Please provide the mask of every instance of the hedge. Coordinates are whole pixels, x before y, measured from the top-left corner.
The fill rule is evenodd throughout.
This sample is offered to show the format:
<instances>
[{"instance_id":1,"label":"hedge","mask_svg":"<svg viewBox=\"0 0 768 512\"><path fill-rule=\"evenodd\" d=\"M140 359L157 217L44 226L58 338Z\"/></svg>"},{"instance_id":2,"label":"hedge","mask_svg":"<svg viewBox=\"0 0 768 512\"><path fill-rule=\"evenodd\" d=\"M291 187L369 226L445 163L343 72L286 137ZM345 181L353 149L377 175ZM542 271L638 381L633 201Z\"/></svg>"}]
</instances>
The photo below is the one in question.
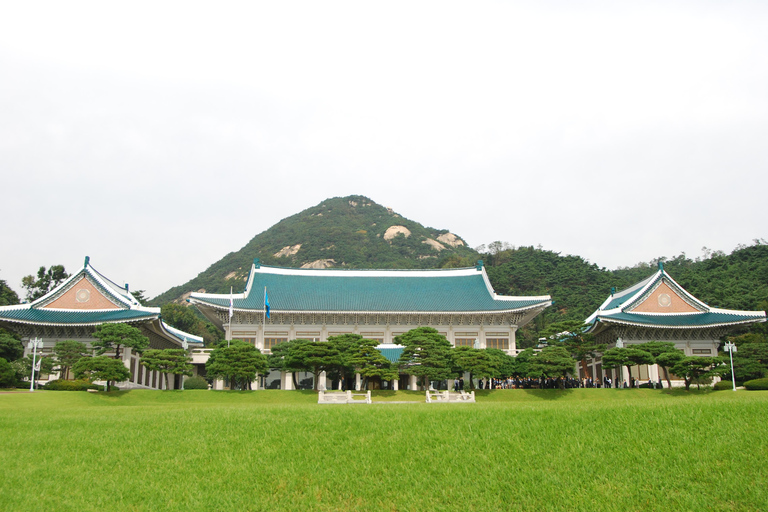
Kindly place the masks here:
<instances>
[{"instance_id":1,"label":"hedge","mask_svg":"<svg viewBox=\"0 0 768 512\"><path fill-rule=\"evenodd\" d=\"M184 382L184 389L203 389L208 390L208 383L205 378L198 376L188 378Z\"/></svg>"},{"instance_id":2,"label":"hedge","mask_svg":"<svg viewBox=\"0 0 768 512\"><path fill-rule=\"evenodd\" d=\"M748 381L744 383L744 387L748 390L768 390L768 378L762 378L760 379L756 379Z\"/></svg>"},{"instance_id":3,"label":"hedge","mask_svg":"<svg viewBox=\"0 0 768 512\"><path fill-rule=\"evenodd\" d=\"M728 380L721 380L713 386L714 391L715 390L731 390L733 389L733 385L732 381ZM736 381L736 387L742 386L742 382Z\"/></svg>"},{"instance_id":4,"label":"hedge","mask_svg":"<svg viewBox=\"0 0 768 512\"><path fill-rule=\"evenodd\" d=\"M98 386L87 380L66 380L58 379L47 383L43 387L43 389L50 390L75 391L84 391L90 389L98 390L103 388L102 386Z\"/></svg>"}]
</instances>

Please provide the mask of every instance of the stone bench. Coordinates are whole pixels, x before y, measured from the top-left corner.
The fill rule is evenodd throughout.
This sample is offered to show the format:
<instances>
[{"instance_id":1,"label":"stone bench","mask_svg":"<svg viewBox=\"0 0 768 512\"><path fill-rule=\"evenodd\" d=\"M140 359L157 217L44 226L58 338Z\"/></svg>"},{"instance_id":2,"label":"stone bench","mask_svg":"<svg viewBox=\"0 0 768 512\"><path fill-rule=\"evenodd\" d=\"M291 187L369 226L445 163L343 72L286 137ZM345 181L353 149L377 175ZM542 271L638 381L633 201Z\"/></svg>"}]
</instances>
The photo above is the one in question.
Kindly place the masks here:
<instances>
[{"instance_id":1,"label":"stone bench","mask_svg":"<svg viewBox=\"0 0 768 512\"><path fill-rule=\"evenodd\" d=\"M354 393L351 391L328 391L320 390L318 393L318 404L368 404L372 403L371 398L371 394L370 390L365 393Z\"/></svg>"},{"instance_id":2,"label":"stone bench","mask_svg":"<svg viewBox=\"0 0 768 512\"><path fill-rule=\"evenodd\" d=\"M474 391L468 393L464 391L456 392L445 391L427 390L426 395L426 403L432 403L436 402L443 403L448 403L467 402L472 403L476 402Z\"/></svg>"}]
</instances>

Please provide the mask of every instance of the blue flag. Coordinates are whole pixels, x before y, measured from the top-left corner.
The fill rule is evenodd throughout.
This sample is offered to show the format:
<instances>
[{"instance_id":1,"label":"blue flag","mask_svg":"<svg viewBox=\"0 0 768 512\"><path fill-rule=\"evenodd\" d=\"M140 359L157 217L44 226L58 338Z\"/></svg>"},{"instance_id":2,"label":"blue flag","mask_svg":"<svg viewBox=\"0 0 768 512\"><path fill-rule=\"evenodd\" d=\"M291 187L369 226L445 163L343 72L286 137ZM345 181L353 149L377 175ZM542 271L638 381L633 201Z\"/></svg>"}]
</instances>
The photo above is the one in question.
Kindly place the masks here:
<instances>
[{"instance_id":1,"label":"blue flag","mask_svg":"<svg viewBox=\"0 0 768 512\"><path fill-rule=\"evenodd\" d=\"M267 293L266 286L265 289L265 299L264 297L266 316L268 318L270 318L270 306Z\"/></svg>"}]
</instances>

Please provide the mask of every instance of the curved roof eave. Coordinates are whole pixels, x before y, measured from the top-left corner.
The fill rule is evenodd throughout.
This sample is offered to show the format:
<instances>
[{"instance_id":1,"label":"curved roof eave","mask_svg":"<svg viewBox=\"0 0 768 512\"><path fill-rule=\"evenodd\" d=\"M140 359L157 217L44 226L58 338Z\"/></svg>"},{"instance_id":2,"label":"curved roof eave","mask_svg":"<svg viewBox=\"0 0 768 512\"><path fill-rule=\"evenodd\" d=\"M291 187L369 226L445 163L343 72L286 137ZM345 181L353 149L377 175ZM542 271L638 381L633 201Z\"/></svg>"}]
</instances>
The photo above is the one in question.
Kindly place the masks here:
<instances>
[{"instance_id":1,"label":"curved roof eave","mask_svg":"<svg viewBox=\"0 0 768 512\"><path fill-rule=\"evenodd\" d=\"M270 313L275 314L279 313L284 314L372 314L400 314L404 315L411 314L434 314L447 315L454 314L459 315L482 314L496 314L515 313L529 311L535 309L545 308L550 306L551 302L547 301L519 308L494 310L454 311L397 311L383 310L379 311L357 310L278 310L270 307ZM193 304L205 306L222 311L229 311L229 307L201 301ZM263 314L264 310L244 309L233 308L233 312L250 313L259 312Z\"/></svg>"},{"instance_id":2,"label":"curved roof eave","mask_svg":"<svg viewBox=\"0 0 768 512\"><path fill-rule=\"evenodd\" d=\"M599 330L598 327L603 327L607 328L607 324L627 325L631 326L662 329L703 329L732 326L760 322L764 322L766 318L762 318L757 317L749 318L727 322L716 322L704 324L672 324L666 325L625 320L608 317L599 317L586 332L593 332Z\"/></svg>"}]
</instances>

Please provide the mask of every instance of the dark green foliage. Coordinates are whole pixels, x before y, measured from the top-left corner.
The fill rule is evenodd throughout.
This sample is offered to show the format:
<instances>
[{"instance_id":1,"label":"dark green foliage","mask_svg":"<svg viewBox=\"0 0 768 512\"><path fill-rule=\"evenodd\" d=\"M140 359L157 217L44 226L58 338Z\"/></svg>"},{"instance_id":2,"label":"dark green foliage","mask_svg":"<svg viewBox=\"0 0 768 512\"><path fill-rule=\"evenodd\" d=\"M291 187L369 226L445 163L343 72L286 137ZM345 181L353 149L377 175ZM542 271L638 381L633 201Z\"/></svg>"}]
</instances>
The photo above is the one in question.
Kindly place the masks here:
<instances>
[{"instance_id":1,"label":"dark green foliage","mask_svg":"<svg viewBox=\"0 0 768 512\"><path fill-rule=\"evenodd\" d=\"M672 373L684 378L686 390L689 390L692 383L696 383L699 388L701 384L706 384L712 377L722 375L727 372L729 368L721 357L700 357L693 356L684 358L670 368Z\"/></svg>"},{"instance_id":2,"label":"dark green foliage","mask_svg":"<svg viewBox=\"0 0 768 512\"><path fill-rule=\"evenodd\" d=\"M242 290L254 258L259 258L263 264L290 267L296 267L319 260L333 260L333 267L354 268L436 268L443 261L448 261L452 256L469 258L469 265L475 264L477 252L463 245L452 247L444 242L445 249L439 251L424 242L428 239L434 240L448 231L426 227L402 217L362 196L329 198L318 205L282 220L267 230L257 235L239 251L228 254L189 282L167 291L154 299L153 304L161 304L175 300L186 292L204 289L210 293L227 293L232 285L237 292ZM384 233L392 226L403 226L412 233L407 237L400 235L390 240L384 240ZM295 255L275 256L284 248L300 245Z\"/></svg>"},{"instance_id":3,"label":"dark green foliage","mask_svg":"<svg viewBox=\"0 0 768 512\"><path fill-rule=\"evenodd\" d=\"M132 348L134 352L141 353L149 346L149 338L143 335L139 329L123 323L105 323L97 326L93 335L98 340L91 343L96 350L96 355L101 355L110 350L115 350L115 359L120 359L120 351L122 347L128 347Z\"/></svg>"},{"instance_id":4,"label":"dark green foliage","mask_svg":"<svg viewBox=\"0 0 768 512\"><path fill-rule=\"evenodd\" d=\"M67 380L58 379L49 382L42 387L47 390L66 391L85 391L89 389L97 390L101 388L88 380Z\"/></svg>"},{"instance_id":5,"label":"dark green foliage","mask_svg":"<svg viewBox=\"0 0 768 512\"><path fill-rule=\"evenodd\" d=\"M650 353L635 346L629 347L616 347L609 349L603 354L602 361L603 368L609 369L624 366L627 368L627 375L631 375L631 367L635 366L653 364L655 363L655 359Z\"/></svg>"},{"instance_id":6,"label":"dark green foliage","mask_svg":"<svg viewBox=\"0 0 768 512\"><path fill-rule=\"evenodd\" d=\"M468 372L470 374L469 385L469 389L474 389L473 379L476 377L482 379L488 379L497 376L500 367L504 361L494 356L490 349L488 350L477 349L469 346L461 346L453 349L452 352L453 364L460 373ZM507 355L502 352L503 355Z\"/></svg>"},{"instance_id":7,"label":"dark green foliage","mask_svg":"<svg viewBox=\"0 0 768 512\"><path fill-rule=\"evenodd\" d=\"M304 366L291 366L294 364L301 364L302 362L295 358L292 359L287 356L294 350L294 346L297 345L310 342L309 340L299 339L291 340L272 347L271 352L268 357L268 367L280 371L288 371L292 372L305 370Z\"/></svg>"},{"instance_id":8,"label":"dark green foliage","mask_svg":"<svg viewBox=\"0 0 768 512\"><path fill-rule=\"evenodd\" d=\"M130 292L133 297L143 306L147 305L149 301L149 298L145 297L144 294L145 290L138 290Z\"/></svg>"},{"instance_id":9,"label":"dark green foliage","mask_svg":"<svg viewBox=\"0 0 768 512\"><path fill-rule=\"evenodd\" d=\"M4 358L0 357L0 388L10 388L14 387L18 379L16 371L14 367Z\"/></svg>"},{"instance_id":10,"label":"dark green foliage","mask_svg":"<svg viewBox=\"0 0 768 512\"><path fill-rule=\"evenodd\" d=\"M456 373L451 355L452 345L447 339L432 327L420 327L411 330L395 338L395 342L405 346L399 361L400 368L405 373L422 378L424 389L429 388L429 381L441 380L454 377Z\"/></svg>"},{"instance_id":11,"label":"dark green foliage","mask_svg":"<svg viewBox=\"0 0 768 512\"><path fill-rule=\"evenodd\" d=\"M151 349L145 351L141 357L141 364L150 370L157 371L163 374L166 382L165 389L170 389L169 380L169 374L192 376L192 370L191 359L187 354L186 350L182 349Z\"/></svg>"},{"instance_id":12,"label":"dark green foliage","mask_svg":"<svg viewBox=\"0 0 768 512\"><path fill-rule=\"evenodd\" d=\"M121 382L129 379L131 375L129 370L125 366L121 360L112 358L105 356L97 356L95 357L86 357L81 359L74 365L73 370L76 379L101 380L106 381L106 390L109 391L112 382Z\"/></svg>"},{"instance_id":13,"label":"dark green foliage","mask_svg":"<svg viewBox=\"0 0 768 512\"><path fill-rule=\"evenodd\" d=\"M671 389L671 382L668 369L673 366L685 357L684 352L676 348L674 342L665 342L652 341L641 344L634 345L634 347L650 353L653 357L656 364L662 368L666 382Z\"/></svg>"},{"instance_id":14,"label":"dark green foliage","mask_svg":"<svg viewBox=\"0 0 768 512\"><path fill-rule=\"evenodd\" d=\"M568 351L563 346L548 346L543 349L532 358L530 362L530 374L537 376L541 376L551 378L558 378L562 389L564 384L562 379L575 370L575 362Z\"/></svg>"},{"instance_id":15,"label":"dark green foliage","mask_svg":"<svg viewBox=\"0 0 768 512\"><path fill-rule=\"evenodd\" d=\"M745 381L763 378L768 375L768 344L762 343L745 343L737 347L737 352L733 354L733 361L734 371L738 380ZM726 353L723 358L730 364L729 355ZM730 377L730 365L727 372L726 377Z\"/></svg>"},{"instance_id":16,"label":"dark green foliage","mask_svg":"<svg viewBox=\"0 0 768 512\"><path fill-rule=\"evenodd\" d=\"M258 375L266 373L268 369L267 358L257 349L252 345L240 340L233 340L229 342L221 342L217 348L212 351L206 365L206 372L209 378L219 378L228 380L232 389L251 389L251 382L255 380Z\"/></svg>"},{"instance_id":17,"label":"dark green foliage","mask_svg":"<svg viewBox=\"0 0 768 512\"><path fill-rule=\"evenodd\" d=\"M757 379L744 382L744 387L748 390L768 390L768 378L760 378L762 379Z\"/></svg>"},{"instance_id":18,"label":"dark green foliage","mask_svg":"<svg viewBox=\"0 0 768 512\"><path fill-rule=\"evenodd\" d=\"M88 354L88 349L84 343L73 340L64 340L57 343L54 348L55 359L59 370L61 379L65 379L69 378L69 371L80 359Z\"/></svg>"},{"instance_id":19,"label":"dark green foliage","mask_svg":"<svg viewBox=\"0 0 768 512\"><path fill-rule=\"evenodd\" d=\"M671 259L662 257L649 262L610 271L588 262L577 256L563 256L558 253L531 247L510 248L508 244L496 243L496 252L481 252L491 283L497 293L509 295L551 295L555 304L518 332L518 348L532 347L552 323L567 320L584 320L609 296L611 288L622 290L652 275L657 269L659 260L664 261L664 268L681 286L705 303L722 308L746 310L768 310L768 246L757 240L755 245L739 247L729 255L714 252L709 258L692 260L682 254ZM763 323L744 328L742 332L756 333L765 343L768 324Z\"/></svg>"},{"instance_id":20,"label":"dark green foliage","mask_svg":"<svg viewBox=\"0 0 768 512\"><path fill-rule=\"evenodd\" d=\"M566 349L576 361L581 363L587 377L592 378L591 369L587 363L587 359L597 357L598 353L604 352L606 348L605 344L596 343L593 335L583 332L589 327L580 320L570 320L551 324L544 333L545 337L556 342Z\"/></svg>"},{"instance_id":21,"label":"dark green foliage","mask_svg":"<svg viewBox=\"0 0 768 512\"><path fill-rule=\"evenodd\" d=\"M505 378L514 374L517 373L517 362L515 357L509 355L505 352L499 349L485 349L485 353L486 351L492 359L495 371L490 377L499 378Z\"/></svg>"},{"instance_id":22,"label":"dark green foliage","mask_svg":"<svg viewBox=\"0 0 768 512\"><path fill-rule=\"evenodd\" d=\"M399 374L397 368L394 368L390 361L375 347L380 343L375 340L361 339L357 345L357 349L349 359L350 365L362 376L367 379L376 378L380 379L384 381L389 381L397 379Z\"/></svg>"},{"instance_id":23,"label":"dark green foliage","mask_svg":"<svg viewBox=\"0 0 768 512\"><path fill-rule=\"evenodd\" d=\"M23 344L16 336L9 332L2 329L0 329L0 357L8 361L13 361L22 357L24 350Z\"/></svg>"},{"instance_id":24,"label":"dark green foliage","mask_svg":"<svg viewBox=\"0 0 768 512\"><path fill-rule=\"evenodd\" d=\"M195 376L189 378L184 381L184 389L188 390L197 389L201 389L205 390L209 389L207 380L204 378L199 376Z\"/></svg>"},{"instance_id":25,"label":"dark green foliage","mask_svg":"<svg viewBox=\"0 0 768 512\"><path fill-rule=\"evenodd\" d=\"M31 376L33 361L33 353L28 354L28 355L13 362L17 372L23 378L30 378ZM37 356L35 358L35 365L39 360L40 364L40 370L35 372L35 378L37 379L39 375L52 373L53 371L55 361L52 356L42 356L38 350Z\"/></svg>"},{"instance_id":26,"label":"dark green foliage","mask_svg":"<svg viewBox=\"0 0 768 512\"><path fill-rule=\"evenodd\" d=\"M7 284L5 280L0 280L0 306L14 305L19 303L19 298L16 292L11 289Z\"/></svg>"},{"instance_id":27,"label":"dark green foliage","mask_svg":"<svg viewBox=\"0 0 768 512\"><path fill-rule=\"evenodd\" d=\"M713 386L713 390L732 390L733 388L733 382L730 380L722 380L718 382ZM741 386L742 384L737 381L736 384L737 387Z\"/></svg>"},{"instance_id":28,"label":"dark green foliage","mask_svg":"<svg viewBox=\"0 0 768 512\"><path fill-rule=\"evenodd\" d=\"M344 366L344 360L340 351L335 347L333 343L323 342L306 341L305 343L294 344L286 356L285 364L289 367L305 369L314 373L314 389L317 390L319 374L323 371L328 371L337 370Z\"/></svg>"},{"instance_id":29,"label":"dark green foliage","mask_svg":"<svg viewBox=\"0 0 768 512\"><path fill-rule=\"evenodd\" d=\"M216 328L212 323L204 319L197 309L193 306L189 306L184 304L168 303L161 306L161 314L163 321L175 328L191 334L203 337L205 346L214 346L223 340L225 334Z\"/></svg>"},{"instance_id":30,"label":"dark green foliage","mask_svg":"<svg viewBox=\"0 0 768 512\"><path fill-rule=\"evenodd\" d=\"M54 265L47 269L43 266L40 267L37 274L37 280L33 275L29 275L22 278L22 287L26 289L26 299L32 301L43 296L60 284L69 277L63 265Z\"/></svg>"}]
</instances>

